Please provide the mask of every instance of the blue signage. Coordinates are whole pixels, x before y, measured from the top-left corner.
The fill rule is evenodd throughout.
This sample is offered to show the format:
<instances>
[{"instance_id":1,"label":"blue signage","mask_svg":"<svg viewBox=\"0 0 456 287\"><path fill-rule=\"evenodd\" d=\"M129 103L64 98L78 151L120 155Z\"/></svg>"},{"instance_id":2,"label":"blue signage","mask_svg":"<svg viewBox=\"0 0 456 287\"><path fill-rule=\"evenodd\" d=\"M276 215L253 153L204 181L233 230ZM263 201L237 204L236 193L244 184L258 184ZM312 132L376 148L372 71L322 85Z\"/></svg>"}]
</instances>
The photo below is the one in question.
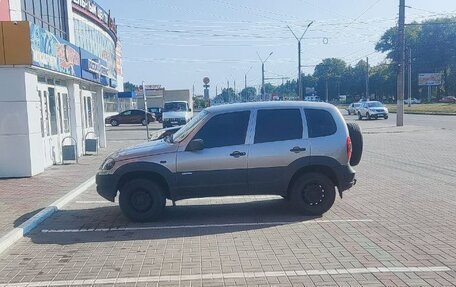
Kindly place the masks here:
<instances>
[{"instance_id":1,"label":"blue signage","mask_svg":"<svg viewBox=\"0 0 456 287\"><path fill-rule=\"evenodd\" d=\"M136 92L132 91L127 91L129 92L120 92L117 94L118 98L135 98L136 96Z\"/></svg>"},{"instance_id":2,"label":"blue signage","mask_svg":"<svg viewBox=\"0 0 456 287\"><path fill-rule=\"evenodd\" d=\"M81 77L81 61L80 52L78 47L42 28L31 23L30 24L30 32L33 61L33 65L77 77Z\"/></svg>"},{"instance_id":3,"label":"blue signage","mask_svg":"<svg viewBox=\"0 0 456 287\"><path fill-rule=\"evenodd\" d=\"M80 49L81 60L82 66L82 78L94 82L99 83L105 86L109 86L110 82L108 76L108 70L106 62L100 58L88 52L83 49Z\"/></svg>"}]
</instances>

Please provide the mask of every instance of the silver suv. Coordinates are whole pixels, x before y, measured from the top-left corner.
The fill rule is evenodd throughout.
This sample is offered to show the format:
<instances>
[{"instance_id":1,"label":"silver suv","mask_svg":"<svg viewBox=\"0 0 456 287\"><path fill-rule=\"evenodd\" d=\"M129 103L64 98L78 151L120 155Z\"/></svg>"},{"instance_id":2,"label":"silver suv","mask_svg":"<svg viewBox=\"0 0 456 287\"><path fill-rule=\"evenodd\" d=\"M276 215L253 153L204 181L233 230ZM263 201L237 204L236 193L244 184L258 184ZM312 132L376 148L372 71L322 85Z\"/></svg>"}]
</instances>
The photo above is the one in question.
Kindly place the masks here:
<instances>
[{"instance_id":1,"label":"silver suv","mask_svg":"<svg viewBox=\"0 0 456 287\"><path fill-rule=\"evenodd\" d=\"M166 205L166 199L174 201L191 198L237 195L279 195L287 199L306 215L320 215L329 210L335 201L336 187L340 195L356 183L353 166L360 162L362 150L362 136L357 124L346 124L339 110L332 105L321 103L299 102L266 102L237 104L210 107L202 111L172 136L121 150L109 156L101 166L96 178L98 194L112 202L119 192L119 204L121 209L128 218L135 221L147 221L157 219Z\"/></svg>"},{"instance_id":2,"label":"silver suv","mask_svg":"<svg viewBox=\"0 0 456 287\"><path fill-rule=\"evenodd\" d=\"M388 119L388 110L381 102L375 101L367 101L362 103L360 107L358 109L358 119L361 120L364 116L368 119L378 119L379 117L383 117L384 119Z\"/></svg>"}]
</instances>

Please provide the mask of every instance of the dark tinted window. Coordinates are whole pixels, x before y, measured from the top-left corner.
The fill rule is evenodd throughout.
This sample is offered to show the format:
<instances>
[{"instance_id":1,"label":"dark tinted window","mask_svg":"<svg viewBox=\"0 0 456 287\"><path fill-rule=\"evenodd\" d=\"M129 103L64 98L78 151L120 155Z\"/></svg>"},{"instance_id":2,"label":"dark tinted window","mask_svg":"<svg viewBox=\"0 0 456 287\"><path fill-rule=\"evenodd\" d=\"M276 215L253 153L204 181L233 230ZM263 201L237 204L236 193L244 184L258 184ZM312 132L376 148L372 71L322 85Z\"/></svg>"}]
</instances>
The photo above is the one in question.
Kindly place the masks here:
<instances>
[{"instance_id":1,"label":"dark tinted window","mask_svg":"<svg viewBox=\"0 0 456 287\"><path fill-rule=\"evenodd\" d=\"M327 136L334 134L337 130L336 124L332 116L329 112L324 110L310 109L305 110L308 128L309 136L311 138Z\"/></svg>"},{"instance_id":2,"label":"dark tinted window","mask_svg":"<svg viewBox=\"0 0 456 287\"><path fill-rule=\"evenodd\" d=\"M210 148L226 146L240 145L245 143L250 113L249 111L244 111L242 112L236 112L217 115L211 118L194 137L194 139L203 139L205 148Z\"/></svg>"},{"instance_id":3,"label":"dark tinted window","mask_svg":"<svg viewBox=\"0 0 456 287\"><path fill-rule=\"evenodd\" d=\"M260 143L280 141L289 140L300 139L302 138L303 130L301 114L299 109L281 109L277 110L259 110L257 113L257 119L255 135L255 143Z\"/></svg>"},{"instance_id":4,"label":"dark tinted window","mask_svg":"<svg viewBox=\"0 0 456 287\"><path fill-rule=\"evenodd\" d=\"M135 111L132 111L132 115L143 115L146 113L143 111L137 110L133 110Z\"/></svg>"}]
</instances>

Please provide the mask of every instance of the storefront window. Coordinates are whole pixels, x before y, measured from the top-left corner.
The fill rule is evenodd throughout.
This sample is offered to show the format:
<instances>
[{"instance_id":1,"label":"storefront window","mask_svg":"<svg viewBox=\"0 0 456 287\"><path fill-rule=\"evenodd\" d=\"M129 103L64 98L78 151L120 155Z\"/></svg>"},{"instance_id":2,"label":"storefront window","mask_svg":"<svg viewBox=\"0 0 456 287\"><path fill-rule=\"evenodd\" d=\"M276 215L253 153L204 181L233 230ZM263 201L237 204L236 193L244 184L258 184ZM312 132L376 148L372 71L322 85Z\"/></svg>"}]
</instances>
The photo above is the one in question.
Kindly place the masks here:
<instances>
[{"instance_id":1,"label":"storefront window","mask_svg":"<svg viewBox=\"0 0 456 287\"><path fill-rule=\"evenodd\" d=\"M45 137L45 125L44 118L43 101L43 96L41 91L38 91L38 94L40 102L40 115L41 133L42 137Z\"/></svg>"},{"instance_id":2,"label":"storefront window","mask_svg":"<svg viewBox=\"0 0 456 287\"><path fill-rule=\"evenodd\" d=\"M69 133L70 132L69 113L69 108L68 95L66 94L62 94L63 104L63 121L64 131L65 133Z\"/></svg>"},{"instance_id":3,"label":"storefront window","mask_svg":"<svg viewBox=\"0 0 456 287\"><path fill-rule=\"evenodd\" d=\"M50 118L51 134L54 135L58 134L57 117L57 109L55 96L55 92L54 88L49 88L49 102Z\"/></svg>"},{"instance_id":4,"label":"storefront window","mask_svg":"<svg viewBox=\"0 0 456 287\"><path fill-rule=\"evenodd\" d=\"M43 109L44 123L44 128L46 136L50 136L49 122L49 118L48 101L48 95L47 91L43 91L43 106L42 104Z\"/></svg>"},{"instance_id":5,"label":"storefront window","mask_svg":"<svg viewBox=\"0 0 456 287\"><path fill-rule=\"evenodd\" d=\"M88 119L89 127L93 127L93 122L92 105L92 99L91 97L87 97L87 103Z\"/></svg>"}]
</instances>

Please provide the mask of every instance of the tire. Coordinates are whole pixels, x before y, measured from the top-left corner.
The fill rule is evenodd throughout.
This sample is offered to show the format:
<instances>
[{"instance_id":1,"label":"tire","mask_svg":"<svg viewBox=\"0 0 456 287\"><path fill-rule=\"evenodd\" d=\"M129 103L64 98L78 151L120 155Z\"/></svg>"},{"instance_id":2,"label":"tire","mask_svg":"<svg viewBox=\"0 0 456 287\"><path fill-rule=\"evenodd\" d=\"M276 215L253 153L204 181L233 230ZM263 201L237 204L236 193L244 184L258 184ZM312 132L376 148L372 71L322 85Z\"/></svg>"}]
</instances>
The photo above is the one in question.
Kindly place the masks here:
<instances>
[{"instance_id":1,"label":"tire","mask_svg":"<svg viewBox=\"0 0 456 287\"><path fill-rule=\"evenodd\" d=\"M362 116L360 112L358 112L358 120L362 120L363 117Z\"/></svg>"},{"instance_id":2,"label":"tire","mask_svg":"<svg viewBox=\"0 0 456 287\"><path fill-rule=\"evenodd\" d=\"M145 126L149 124L149 121L146 121L146 119L142 119L141 122L142 125Z\"/></svg>"},{"instance_id":3,"label":"tire","mask_svg":"<svg viewBox=\"0 0 456 287\"><path fill-rule=\"evenodd\" d=\"M119 206L126 217L135 222L145 222L158 219L162 213L166 204L166 197L163 188L151 181L146 179L133 179L125 184L120 191L119 202Z\"/></svg>"},{"instance_id":4,"label":"tire","mask_svg":"<svg viewBox=\"0 0 456 287\"><path fill-rule=\"evenodd\" d=\"M291 197L291 201L298 209L302 214L313 216L318 216L323 214L329 210L334 203L336 195L335 185L328 177L320 173L305 173L298 178L293 184L290 196Z\"/></svg>"},{"instance_id":5,"label":"tire","mask_svg":"<svg viewBox=\"0 0 456 287\"><path fill-rule=\"evenodd\" d=\"M367 113L366 116L368 120L371 120L371 117L369 113Z\"/></svg>"},{"instance_id":6,"label":"tire","mask_svg":"<svg viewBox=\"0 0 456 287\"><path fill-rule=\"evenodd\" d=\"M384 118L385 120L388 119L388 115L385 115Z\"/></svg>"},{"instance_id":7,"label":"tire","mask_svg":"<svg viewBox=\"0 0 456 287\"><path fill-rule=\"evenodd\" d=\"M119 124L117 120L114 119L110 121L111 126L118 126Z\"/></svg>"},{"instance_id":8,"label":"tire","mask_svg":"<svg viewBox=\"0 0 456 287\"><path fill-rule=\"evenodd\" d=\"M351 113L349 109L348 111L348 115L351 115Z\"/></svg>"},{"instance_id":9,"label":"tire","mask_svg":"<svg viewBox=\"0 0 456 287\"><path fill-rule=\"evenodd\" d=\"M352 144L352 153L350 161L350 165L352 166L356 166L360 163L363 151L363 138L361 130L358 124L354 123L347 123L347 126L351 140Z\"/></svg>"}]
</instances>

